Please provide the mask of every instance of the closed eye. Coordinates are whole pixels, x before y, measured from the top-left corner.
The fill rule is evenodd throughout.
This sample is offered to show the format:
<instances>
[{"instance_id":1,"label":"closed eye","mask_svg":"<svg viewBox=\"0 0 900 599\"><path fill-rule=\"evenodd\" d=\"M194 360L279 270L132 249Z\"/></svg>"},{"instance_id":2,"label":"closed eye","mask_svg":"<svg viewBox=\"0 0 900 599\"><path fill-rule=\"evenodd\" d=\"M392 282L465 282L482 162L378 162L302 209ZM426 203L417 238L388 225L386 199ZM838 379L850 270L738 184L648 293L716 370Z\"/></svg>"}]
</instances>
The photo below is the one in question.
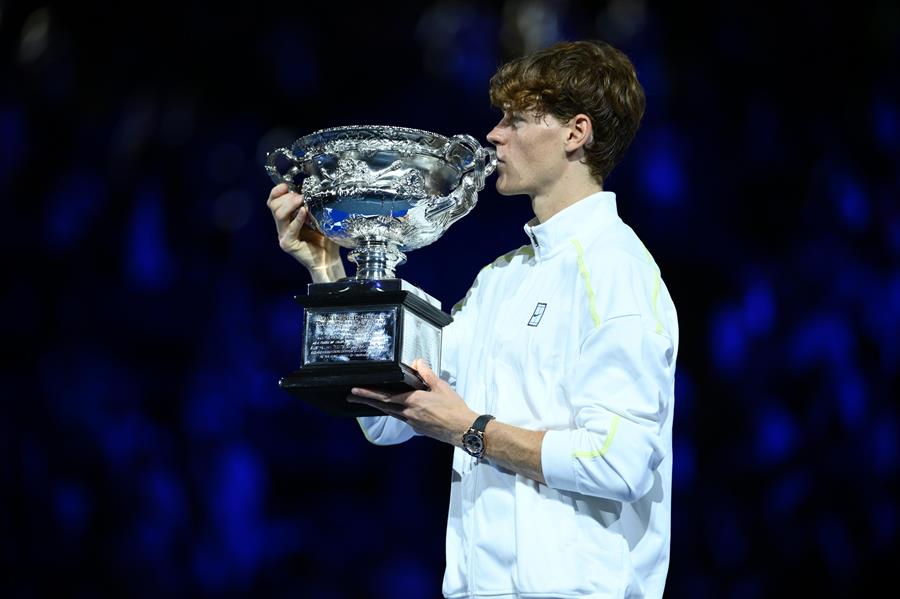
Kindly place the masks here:
<instances>
[{"instance_id":1,"label":"closed eye","mask_svg":"<svg viewBox=\"0 0 900 599\"><path fill-rule=\"evenodd\" d=\"M510 113L505 115L502 122L508 126L517 126L526 120L518 113Z\"/></svg>"}]
</instances>

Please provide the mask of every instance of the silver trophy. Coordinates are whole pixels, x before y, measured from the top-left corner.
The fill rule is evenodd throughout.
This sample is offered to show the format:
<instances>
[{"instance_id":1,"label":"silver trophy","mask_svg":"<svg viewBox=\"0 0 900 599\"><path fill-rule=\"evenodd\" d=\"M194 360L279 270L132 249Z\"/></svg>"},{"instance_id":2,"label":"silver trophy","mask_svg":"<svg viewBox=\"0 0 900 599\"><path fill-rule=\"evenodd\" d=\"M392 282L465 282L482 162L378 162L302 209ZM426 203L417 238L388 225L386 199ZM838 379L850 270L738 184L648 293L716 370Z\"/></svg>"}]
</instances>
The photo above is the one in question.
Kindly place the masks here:
<instances>
[{"instance_id":1,"label":"silver trophy","mask_svg":"<svg viewBox=\"0 0 900 599\"><path fill-rule=\"evenodd\" d=\"M406 261L406 252L434 243L452 224L473 210L485 179L496 168L495 150L483 147L470 135L447 137L426 131L392 126L346 126L326 129L301 137L289 148L278 148L268 154L266 169L275 183L285 182L295 190L302 176L302 191L315 227L329 239L350 250L347 257L358 266L355 276L333 283L309 284L307 295L294 297L303 308L304 322L300 369L278 381L283 388L333 414L353 416L380 414L376 409L345 401L351 387L360 386L400 392L427 387L410 365L417 358L425 358L436 372L440 369L441 329L453 320L441 310L440 302L419 288L395 276L395 268Z\"/></svg>"}]
</instances>

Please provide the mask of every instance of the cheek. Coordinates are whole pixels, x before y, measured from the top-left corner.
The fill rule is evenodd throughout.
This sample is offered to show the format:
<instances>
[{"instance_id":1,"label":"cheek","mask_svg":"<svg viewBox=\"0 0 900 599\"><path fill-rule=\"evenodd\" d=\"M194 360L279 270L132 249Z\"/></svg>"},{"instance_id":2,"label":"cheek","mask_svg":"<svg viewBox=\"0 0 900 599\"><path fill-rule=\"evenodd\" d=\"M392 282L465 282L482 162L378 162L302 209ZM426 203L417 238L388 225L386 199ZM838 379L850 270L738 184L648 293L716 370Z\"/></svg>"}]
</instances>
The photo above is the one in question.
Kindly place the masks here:
<instances>
[{"instance_id":1,"label":"cheek","mask_svg":"<svg viewBox=\"0 0 900 599\"><path fill-rule=\"evenodd\" d=\"M523 146L519 154L519 162L518 166L521 168L526 168L533 170L540 167L547 157L544 150L540 145L533 144Z\"/></svg>"},{"instance_id":2,"label":"cheek","mask_svg":"<svg viewBox=\"0 0 900 599\"><path fill-rule=\"evenodd\" d=\"M548 164L565 159L565 154L564 147L553 133L548 132L537 137L528 145L529 151L530 159L543 163Z\"/></svg>"},{"instance_id":3,"label":"cheek","mask_svg":"<svg viewBox=\"0 0 900 599\"><path fill-rule=\"evenodd\" d=\"M547 131L534 131L520 140L520 152L531 160L550 157L552 152L556 150L555 138L551 132Z\"/></svg>"}]
</instances>

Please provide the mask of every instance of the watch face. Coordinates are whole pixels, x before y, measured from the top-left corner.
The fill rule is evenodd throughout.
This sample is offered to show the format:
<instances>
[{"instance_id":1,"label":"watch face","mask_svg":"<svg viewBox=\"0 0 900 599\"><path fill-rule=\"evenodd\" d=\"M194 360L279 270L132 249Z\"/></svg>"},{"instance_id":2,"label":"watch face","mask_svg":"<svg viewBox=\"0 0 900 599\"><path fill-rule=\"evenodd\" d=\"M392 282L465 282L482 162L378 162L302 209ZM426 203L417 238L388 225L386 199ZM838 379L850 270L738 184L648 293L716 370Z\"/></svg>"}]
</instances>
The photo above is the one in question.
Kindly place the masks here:
<instances>
[{"instance_id":1,"label":"watch face","mask_svg":"<svg viewBox=\"0 0 900 599\"><path fill-rule=\"evenodd\" d=\"M479 455L483 452L484 446L482 437L476 433L468 433L463 439L464 447L468 453L475 455Z\"/></svg>"}]
</instances>

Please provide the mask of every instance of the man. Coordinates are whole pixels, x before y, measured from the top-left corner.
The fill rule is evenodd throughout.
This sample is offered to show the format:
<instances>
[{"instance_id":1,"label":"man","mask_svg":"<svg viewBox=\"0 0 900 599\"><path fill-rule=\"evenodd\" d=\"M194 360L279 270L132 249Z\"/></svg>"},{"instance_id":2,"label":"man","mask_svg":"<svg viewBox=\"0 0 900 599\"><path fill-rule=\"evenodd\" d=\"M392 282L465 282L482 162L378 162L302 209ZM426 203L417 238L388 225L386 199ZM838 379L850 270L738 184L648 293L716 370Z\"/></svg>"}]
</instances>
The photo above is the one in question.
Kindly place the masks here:
<instances>
[{"instance_id":1,"label":"man","mask_svg":"<svg viewBox=\"0 0 900 599\"><path fill-rule=\"evenodd\" d=\"M414 365L431 389L393 396L356 388L352 400L382 409L387 416L358 419L368 439L376 444L398 443L420 433L455 446L446 544L447 562L442 591L446 597L662 597L668 567L671 494L671 434L678 335L676 311L655 262L633 231L618 218L614 193L603 191L603 183L634 137L644 110L644 94L627 56L603 42L561 43L504 65L491 80L491 102L503 110L503 118L486 138L498 148L497 189L503 195L529 195L535 216L525 227L530 243L499 258L481 272L464 300L453 309L454 322L445 329L440 377L421 360ZM308 217L301 198L278 185L269 198L283 248L307 266L316 282L345 276L336 247L302 225Z\"/></svg>"}]
</instances>

